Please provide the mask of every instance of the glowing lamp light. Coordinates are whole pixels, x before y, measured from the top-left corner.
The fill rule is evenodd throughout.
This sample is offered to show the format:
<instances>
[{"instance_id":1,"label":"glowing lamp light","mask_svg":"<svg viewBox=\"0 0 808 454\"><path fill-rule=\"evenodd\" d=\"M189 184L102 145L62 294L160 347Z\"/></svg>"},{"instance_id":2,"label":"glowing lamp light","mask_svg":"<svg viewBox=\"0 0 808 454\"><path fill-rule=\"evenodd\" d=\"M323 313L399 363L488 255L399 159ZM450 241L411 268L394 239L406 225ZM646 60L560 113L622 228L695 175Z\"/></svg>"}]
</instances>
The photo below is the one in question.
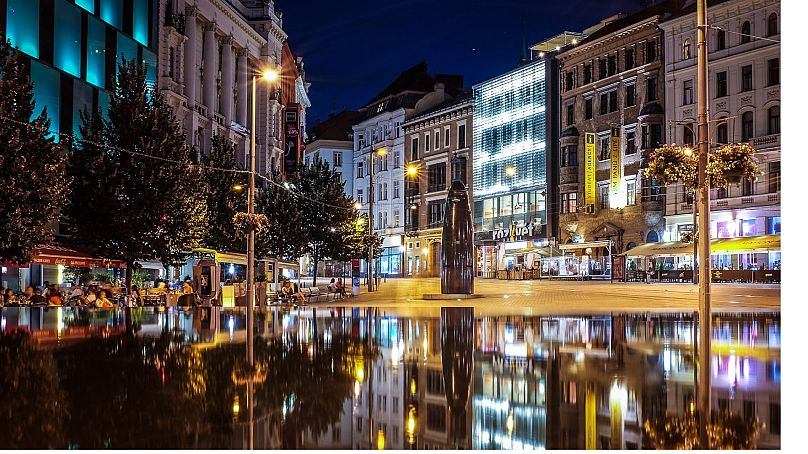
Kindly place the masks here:
<instances>
[{"instance_id":1,"label":"glowing lamp light","mask_svg":"<svg viewBox=\"0 0 808 454\"><path fill-rule=\"evenodd\" d=\"M417 391L417 387L415 379L411 379L410 387L410 391L411 395L416 395Z\"/></svg>"},{"instance_id":2,"label":"glowing lamp light","mask_svg":"<svg viewBox=\"0 0 808 454\"><path fill-rule=\"evenodd\" d=\"M414 434L416 427L415 410L412 408L410 408L407 421L407 431L408 435L412 436Z\"/></svg>"},{"instance_id":3,"label":"glowing lamp light","mask_svg":"<svg viewBox=\"0 0 808 454\"><path fill-rule=\"evenodd\" d=\"M514 429L515 424L514 419L513 413L512 411L508 414L506 422L506 426L509 436L512 436Z\"/></svg>"},{"instance_id":4,"label":"glowing lamp light","mask_svg":"<svg viewBox=\"0 0 808 454\"><path fill-rule=\"evenodd\" d=\"M379 429L377 436L377 446L378 450L384 450L385 446L385 436L383 430Z\"/></svg>"},{"instance_id":5,"label":"glowing lamp light","mask_svg":"<svg viewBox=\"0 0 808 454\"><path fill-rule=\"evenodd\" d=\"M424 254L427 254L428 253L428 249L427 247L423 247L421 252Z\"/></svg>"},{"instance_id":6,"label":"glowing lamp light","mask_svg":"<svg viewBox=\"0 0 808 454\"><path fill-rule=\"evenodd\" d=\"M415 176L418 174L418 170L417 166L413 165L408 165L406 171L408 176Z\"/></svg>"},{"instance_id":7,"label":"glowing lamp light","mask_svg":"<svg viewBox=\"0 0 808 454\"><path fill-rule=\"evenodd\" d=\"M362 204L361 203L357 201L354 205L354 208L358 210L360 210L362 208Z\"/></svg>"},{"instance_id":8,"label":"glowing lamp light","mask_svg":"<svg viewBox=\"0 0 808 454\"><path fill-rule=\"evenodd\" d=\"M693 155L693 149L689 147L686 147L682 149L682 151L685 155L689 157Z\"/></svg>"},{"instance_id":9,"label":"glowing lamp light","mask_svg":"<svg viewBox=\"0 0 808 454\"><path fill-rule=\"evenodd\" d=\"M508 166L505 168L505 172L506 176L511 177L515 176L516 174L516 168L513 166Z\"/></svg>"},{"instance_id":10,"label":"glowing lamp light","mask_svg":"<svg viewBox=\"0 0 808 454\"><path fill-rule=\"evenodd\" d=\"M354 386L354 394L357 396L359 396L361 390L360 383L359 381L355 381Z\"/></svg>"},{"instance_id":11,"label":"glowing lamp light","mask_svg":"<svg viewBox=\"0 0 808 454\"><path fill-rule=\"evenodd\" d=\"M330 227L330 232L335 232L336 229L334 227Z\"/></svg>"},{"instance_id":12,"label":"glowing lamp light","mask_svg":"<svg viewBox=\"0 0 808 454\"><path fill-rule=\"evenodd\" d=\"M579 42L578 41L577 39L573 39L572 42L573 45L575 45Z\"/></svg>"},{"instance_id":13,"label":"glowing lamp light","mask_svg":"<svg viewBox=\"0 0 808 454\"><path fill-rule=\"evenodd\" d=\"M272 69L264 69L261 74L261 79L269 81L273 81L277 80L279 76L278 72Z\"/></svg>"},{"instance_id":14,"label":"glowing lamp light","mask_svg":"<svg viewBox=\"0 0 808 454\"><path fill-rule=\"evenodd\" d=\"M376 150L376 153L380 156L385 156L387 153L387 149L385 148L380 148Z\"/></svg>"},{"instance_id":15,"label":"glowing lamp light","mask_svg":"<svg viewBox=\"0 0 808 454\"><path fill-rule=\"evenodd\" d=\"M242 190L243 190L243 185L237 183L233 185L232 188L234 191L238 192Z\"/></svg>"},{"instance_id":16,"label":"glowing lamp light","mask_svg":"<svg viewBox=\"0 0 808 454\"><path fill-rule=\"evenodd\" d=\"M359 225L363 225L365 224L365 220L364 218L360 218L357 220L357 224Z\"/></svg>"},{"instance_id":17,"label":"glowing lamp light","mask_svg":"<svg viewBox=\"0 0 808 454\"><path fill-rule=\"evenodd\" d=\"M229 274L231 274L231 275L235 273L235 269L233 264L230 264L229 268L228 269Z\"/></svg>"},{"instance_id":18,"label":"glowing lamp light","mask_svg":"<svg viewBox=\"0 0 808 454\"><path fill-rule=\"evenodd\" d=\"M364 371L362 367L358 367L355 373L356 380L360 382L364 380Z\"/></svg>"},{"instance_id":19,"label":"glowing lamp light","mask_svg":"<svg viewBox=\"0 0 808 454\"><path fill-rule=\"evenodd\" d=\"M235 396L233 403L232 409L234 417L237 417L239 413L240 409L239 398L238 396Z\"/></svg>"},{"instance_id":20,"label":"glowing lamp light","mask_svg":"<svg viewBox=\"0 0 808 454\"><path fill-rule=\"evenodd\" d=\"M417 210L417 204L413 204L415 203L411 204L410 209L413 210Z\"/></svg>"}]
</instances>

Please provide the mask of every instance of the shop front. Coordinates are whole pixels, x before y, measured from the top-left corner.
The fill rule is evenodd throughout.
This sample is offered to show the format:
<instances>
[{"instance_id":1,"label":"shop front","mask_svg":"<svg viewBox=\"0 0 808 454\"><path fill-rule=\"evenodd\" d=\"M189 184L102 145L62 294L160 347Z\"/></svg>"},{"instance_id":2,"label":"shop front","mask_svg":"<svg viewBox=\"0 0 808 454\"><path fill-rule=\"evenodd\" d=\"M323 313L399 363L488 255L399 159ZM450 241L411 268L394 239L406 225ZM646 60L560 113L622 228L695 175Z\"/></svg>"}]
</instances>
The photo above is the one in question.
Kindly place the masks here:
<instances>
[{"instance_id":1,"label":"shop front","mask_svg":"<svg viewBox=\"0 0 808 454\"><path fill-rule=\"evenodd\" d=\"M611 240L596 241L558 245L557 250L559 254L541 259L541 277L553 279L612 279L611 258L613 244Z\"/></svg>"},{"instance_id":2,"label":"shop front","mask_svg":"<svg viewBox=\"0 0 808 454\"><path fill-rule=\"evenodd\" d=\"M484 278L513 279L534 279L539 277L541 258L549 255L549 245L546 235L546 225L532 223L524 225L513 225L508 228L499 229L483 232L479 232L475 235L476 251L477 276Z\"/></svg>"},{"instance_id":3,"label":"shop front","mask_svg":"<svg viewBox=\"0 0 808 454\"><path fill-rule=\"evenodd\" d=\"M385 277L398 277L402 275L402 268L404 252L404 244L402 240L402 235L385 236L382 245L383 251L381 257L376 260L376 265L375 272L379 275Z\"/></svg>"}]
</instances>

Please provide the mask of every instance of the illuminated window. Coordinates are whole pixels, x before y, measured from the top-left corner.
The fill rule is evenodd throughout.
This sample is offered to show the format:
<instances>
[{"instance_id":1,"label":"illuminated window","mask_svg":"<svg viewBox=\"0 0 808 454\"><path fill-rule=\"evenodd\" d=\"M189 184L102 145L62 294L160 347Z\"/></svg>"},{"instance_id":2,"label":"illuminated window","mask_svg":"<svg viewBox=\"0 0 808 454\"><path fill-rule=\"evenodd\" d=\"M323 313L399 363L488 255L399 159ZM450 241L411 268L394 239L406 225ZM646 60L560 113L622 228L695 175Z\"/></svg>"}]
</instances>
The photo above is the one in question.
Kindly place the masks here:
<instances>
[{"instance_id":1,"label":"illuminated window","mask_svg":"<svg viewBox=\"0 0 808 454\"><path fill-rule=\"evenodd\" d=\"M87 45L87 61L86 80L90 83L98 87L105 88L105 52L106 46L105 29L105 25L93 16L88 16L88 22Z\"/></svg>"},{"instance_id":2,"label":"illuminated window","mask_svg":"<svg viewBox=\"0 0 808 454\"><path fill-rule=\"evenodd\" d=\"M122 6L123 0L100 0L100 15L101 19L119 29L122 29L122 12L123 8Z\"/></svg>"},{"instance_id":3,"label":"illuminated window","mask_svg":"<svg viewBox=\"0 0 808 454\"><path fill-rule=\"evenodd\" d=\"M54 42L54 65L73 76L80 77L81 69L81 28L79 25L81 22L81 13L79 9L66 2L60 1L54 2L54 16L59 19L54 22L54 32L53 36Z\"/></svg>"},{"instance_id":4,"label":"illuminated window","mask_svg":"<svg viewBox=\"0 0 808 454\"><path fill-rule=\"evenodd\" d=\"M133 0L133 30L132 34L134 39L145 46L149 46L148 37L148 24L149 4L148 0Z\"/></svg>"},{"instance_id":5,"label":"illuminated window","mask_svg":"<svg viewBox=\"0 0 808 454\"><path fill-rule=\"evenodd\" d=\"M32 114L32 118L38 117L42 113L43 109L47 109L47 115L50 119L50 132L54 134L55 141L59 142L60 94L60 77L58 72L36 61L31 61L31 80L34 85L33 91L35 106Z\"/></svg>"},{"instance_id":6,"label":"illuminated window","mask_svg":"<svg viewBox=\"0 0 808 454\"><path fill-rule=\"evenodd\" d=\"M6 38L10 40L13 47L17 47L23 52L35 58L39 58L39 0L7 0L6 21Z\"/></svg>"}]
</instances>

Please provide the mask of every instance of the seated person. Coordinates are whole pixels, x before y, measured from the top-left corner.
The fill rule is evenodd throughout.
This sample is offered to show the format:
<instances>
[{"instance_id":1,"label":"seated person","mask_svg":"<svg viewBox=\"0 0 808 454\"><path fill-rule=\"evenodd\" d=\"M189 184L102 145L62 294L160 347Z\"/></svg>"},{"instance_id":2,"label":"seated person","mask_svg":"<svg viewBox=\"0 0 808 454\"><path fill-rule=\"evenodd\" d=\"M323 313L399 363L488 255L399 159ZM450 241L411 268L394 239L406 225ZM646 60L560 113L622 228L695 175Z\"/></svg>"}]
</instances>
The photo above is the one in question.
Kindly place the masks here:
<instances>
[{"instance_id":1,"label":"seated person","mask_svg":"<svg viewBox=\"0 0 808 454\"><path fill-rule=\"evenodd\" d=\"M298 290L294 290L290 281L284 281L283 285L281 289L281 298L291 299L290 298L300 302L304 306L306 303L304 295Z\"/></svg>"},{"instance_id":2,"label":"seated person","mask_svg":"<svg viewBox=\"0 0 808 454\"><path fill-rule=\"evenodd\" d=\"M108 299L107 298L107 294L106 290L101 290L99 296L96 300L95 303L96 307L103 308L111 308L114 306L112 302Z\"/></svg>"},{"instance_id":3,"label":"seated person","mask_svg":"<svg viewBox=\"0 0 808 454\"><path fill-rule=\"evenodd\" d=\"M62 306L62 300L60 295L56 294L51 294L48 299L48 306Z\"/></svg>"},{"instance_id":4,"label":"seated person","mask_svg":"<svg viewBox=\"0 0 808 454\"><path fill-rule=\"evenodd\" d=\"M344 287L342 278L339 278L335 286L336 291L343 297L347 296L346 295L346 291Z\"/></svg>"},{"instance_id":5,"label":"seated person","mask_svg":"<svg viewBox=\"0 0 808 454\"><path fill-rule=\"evenodd\" d=\"M34 289L32 295L29 300L31 305L45 305L47 302L43 295L42 294L42 290L40 289Z\"/></svg>"},{"instance_id":6,"label":"seated person","mask_svg":"<svg viewBox=\"0 0 808 454\"><path fill-rule=\"evenodd\" d=\"M78 287L74 288L70 295L70 299L78 297L79 298L84 296L84 292L81 286L76 286Z\"/></svg>"},{"instance_id":7,"label":"seated person","mask_svg":"<svg viewBox=\"0 0 808 454\"><path fill-rule=\"evenodd\" d=\"M333 278L331 278L330 282L327 286L328 290L332 292L336 290L335 279Z\"/></svg>"},{"instance_id":8,"label":"seated person","mask_svg":"<svg viewBox=\"0 0 808 454\"><path fill-rule=\"evenodd\" d=\"M185 281L184 283L183 281L182 292L185 294L190 294L194 293L193 287L192 287L190 282L189 281Z\"/></svg>"}]
</instances>

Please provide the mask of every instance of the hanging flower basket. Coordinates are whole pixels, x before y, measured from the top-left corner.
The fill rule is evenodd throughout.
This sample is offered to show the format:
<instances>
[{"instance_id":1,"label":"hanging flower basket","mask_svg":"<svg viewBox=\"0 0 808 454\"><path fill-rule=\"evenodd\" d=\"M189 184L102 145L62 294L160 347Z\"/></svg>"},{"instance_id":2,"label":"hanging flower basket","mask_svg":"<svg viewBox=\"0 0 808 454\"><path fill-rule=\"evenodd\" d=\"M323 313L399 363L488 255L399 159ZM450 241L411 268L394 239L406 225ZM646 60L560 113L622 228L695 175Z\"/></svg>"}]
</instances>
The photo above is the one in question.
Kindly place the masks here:
<instances>
[{"instance_id":1,"label":"hanging flower basket","mask_svg":"<svg viewBox=\"0 0 808 454\"><path fill-rule=\"evenodd\" d=\"M736 143L723 146L711 153L709 163L707 167L707 173L710 179L710 185L714 188L725 188L731 184L739 184L743 178L747 178L750 182L755 182L762 173L759 169L757 160L754 156L756 151L753 147L746 143Z\"/></svg>"},{"instance_id":2,"label":"hanging flower basket","mask_svg":"<svg viewBox=\"0 0 808 454\"><path fill-rule=\"evenodd\" d=\"M696 179L697 160L693 154L692 150L688 153L689 148L683 148L675 144L665 144L654 150L650 155L648 166L645 170L645 177L652 180L661 185L667 186L681 182L688 188L694 188Z\"/></svg>"},{"instance_id":3,"label":"hanging flower basket","mask_svg":"<svg viewBox=\"0 0 808 454\"><path fill-rule=\"evenodd\" d=\"M252 229L258 232L268 228L269 226L269 221L265 214L251 214L240 212L233 216L233 223L236 229L241 232L248 232Z\"/></svg>"}]
</instances>

